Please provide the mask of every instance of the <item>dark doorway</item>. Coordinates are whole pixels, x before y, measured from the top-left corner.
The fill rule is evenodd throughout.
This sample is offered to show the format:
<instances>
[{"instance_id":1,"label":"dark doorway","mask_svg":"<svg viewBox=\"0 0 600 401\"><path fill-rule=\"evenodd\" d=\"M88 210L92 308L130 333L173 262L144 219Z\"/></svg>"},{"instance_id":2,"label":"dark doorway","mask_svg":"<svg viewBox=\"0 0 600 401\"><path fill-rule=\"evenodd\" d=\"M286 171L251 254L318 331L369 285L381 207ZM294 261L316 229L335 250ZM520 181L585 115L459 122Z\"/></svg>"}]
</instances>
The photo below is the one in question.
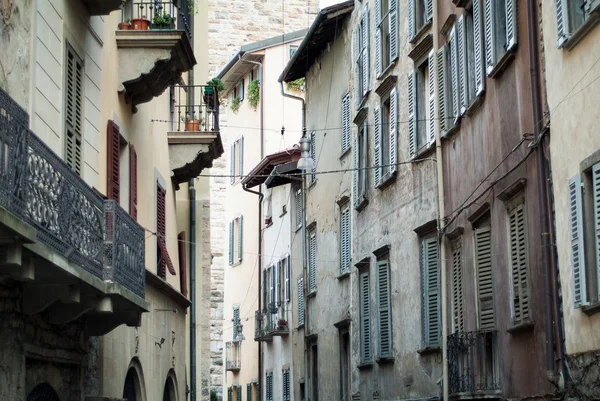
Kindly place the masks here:
<instances>
[{"instance_id":1,"label":"dark doorway","mask_svg":"<svg viewBox=\"0 0 600 401\"><path fill-rule=\"evenodd\" d=\"M60 401L59 397L52 387L49 384L43 383L35 387L27 397L27 401Z\"/></svg>"},{"instance_id":2,"label":"dark doorway","mask_svg":"<svg viewBox=\"0 0 600 401\"><path fill-rule=\"evenodd\" d=\"M129 401L138 401L136 391L136 387L135 382L137 378L134 368L130 368L126 376L123 393L123 398Z\"/></svg>"}]
</instances>

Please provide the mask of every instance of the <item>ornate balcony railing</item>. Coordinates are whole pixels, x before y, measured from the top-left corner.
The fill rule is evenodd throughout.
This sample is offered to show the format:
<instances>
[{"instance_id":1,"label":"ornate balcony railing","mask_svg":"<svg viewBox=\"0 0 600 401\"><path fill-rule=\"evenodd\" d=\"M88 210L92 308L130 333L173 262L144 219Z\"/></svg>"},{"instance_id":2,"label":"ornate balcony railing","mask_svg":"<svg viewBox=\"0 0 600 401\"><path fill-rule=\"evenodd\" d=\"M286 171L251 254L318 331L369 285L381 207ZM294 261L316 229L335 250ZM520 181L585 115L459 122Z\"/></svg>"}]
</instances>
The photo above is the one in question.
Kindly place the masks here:
<instances>
[{"instance_id":1,"label":"ornate balcony railing","mask_svg":"<svg viewBox=\"0 0 600 401\"><path fill-rule=\"evenodd\" d=\"M448 336L449 390L450 394L469 393L496 393L501 390L499 376L497 349L497 331L478 331L454 333Z\"/></svg>"},{"instance_id":2,"label":"ornate balcony railing","mask_svg":"<svg viewBox=\"0 0 600 401\"><path fill-rule=\"evenodd\" d=\"M100 279L117 281L143 299L145 293L144 230L112 201L106 201L88 185L60 158L28 128L28 115L0 88L0 205L37 230L37 240Z\"/></svg>"},{"instance_id":3,"label":"ornate balcony railing","mask_svg":"<svg viewBox=\"0 0 600 401\"><path fill-rule=\"evenodd\" d=\"M236 371L241 369L241 354L239 348L239 342L226 342L226 371Z\"/></svg>"},{"instance_id":4,"label":"ornate balcony railing","mask_svg":"<svg viewBox=\"0 0 600 401\"><path fill-rule=\"evenodd\" d=\"M192 40L191 29L189 23L189 14L186 0L180 0L176 1L170 0L135 0L126 4L122 11L122 23L131 22L131 26L125 29L146 30L184 30L190 41ZM120 28L123 29L123 24Z\"/></svg>"},{"instance_id":5,"label":"ornate balcony railing","mask_svg":"<svg viewBox=\"0 0 600 401\"><path fill-rule=\"evenodd\" d=\"M264 314L263 314L260 310L255 312L255 335L254 337L255 341L260 341L264 339L265 333L263 325Z\"/></svg>"},{"instance_id":6,"label":"ornate balcony railing","mask_svg":"<svg viewBox=\"0 0 600 401\"><path fill-rule=\"evenodd\" d=\"M173 87L173 107L172 111L173 119L173 130L179 132L189 131L198 132L219 131L219 106L218 93L216 87L204 85L184 86L177 85Z\"/></svg>"}]
</instances>

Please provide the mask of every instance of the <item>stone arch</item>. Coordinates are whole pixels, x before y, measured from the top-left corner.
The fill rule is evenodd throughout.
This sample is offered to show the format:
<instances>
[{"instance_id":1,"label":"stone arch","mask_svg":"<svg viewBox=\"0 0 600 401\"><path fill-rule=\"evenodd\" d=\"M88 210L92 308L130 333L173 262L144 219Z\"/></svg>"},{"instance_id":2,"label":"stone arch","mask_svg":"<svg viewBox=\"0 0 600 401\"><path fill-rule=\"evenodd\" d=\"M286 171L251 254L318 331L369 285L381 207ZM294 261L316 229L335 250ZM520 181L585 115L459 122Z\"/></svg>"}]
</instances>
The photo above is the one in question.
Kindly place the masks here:
<instances>
[{"instance_id":1,"label":"stone arch","mask_svg":"<svg viewBox=\"0 0 600 401\"><path fill-rule=\"evenodd\" d=\"M163 401L178 401L177 387L177 380L176 375L174 369L170 369L166 379L163 394Z\"/></svg>"},{"instance_id":2,"label":"stone arch","mask_svg":"<svg viewBox=\"0 0 600 401\"><path fill-rule=\"evenodd\" d=\"M127 371L123 388L123 398L129 401L146 401L146 397L145 384L142 367L137 357L134 357L130 363Z\"/></svg>"},{"instance_id":3,"label":"stone arch","mask_svg":"<svg viewBox=\"0 0 600 401\"><path fill-rule=\"evenodd\" d=\"M60 400L56 392L52 386L46 383L43 383L38 385L31 391L27 397L27 401L60 401Z\"/></svg>"}]
</instances>

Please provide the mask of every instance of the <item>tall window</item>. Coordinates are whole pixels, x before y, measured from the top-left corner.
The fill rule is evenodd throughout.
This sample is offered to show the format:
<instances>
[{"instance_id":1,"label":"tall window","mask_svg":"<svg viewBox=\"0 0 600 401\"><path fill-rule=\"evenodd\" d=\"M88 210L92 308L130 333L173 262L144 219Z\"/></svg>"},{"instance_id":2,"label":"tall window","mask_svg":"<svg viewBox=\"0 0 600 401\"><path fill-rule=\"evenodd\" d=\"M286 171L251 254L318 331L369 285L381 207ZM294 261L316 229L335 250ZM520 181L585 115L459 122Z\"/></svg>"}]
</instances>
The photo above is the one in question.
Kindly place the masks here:
<instances>
[{"instance_id":1,"label":"tall window","mask_svg":"<svg viewBox=\"0 0 600 401\"><path fill-rule=\"evenodd\" d=\"M593 17L592 13L597 13L600 9L600 3L596 0L560 0L555 2L556 12L557 40L557 46L560 47L572 48L582 36L577 34L581 33L585 34L587 30L584 26L589 21L597 23L597 19Z\"/></svg>"},{"instance_id":2,"label":"tall window","mask_svg":"<svg viewBox=\"0 0 600 401\"><path fill-rule=\"evenodd\" d=\"M376 0L376 19L377 27L375 39L376 39L376 73L379 78L382 73L398 56L398 51L397 47L398 41L398 0Z\"/></svg>"},{"instance_id":3,"label":"tall window","mask_svg":"<svg viewBox=\"0 0 600 401\"><path fill-rule=\"evenodd\" d=\"M166 278L166 268L173 275L177 274L175 270L167 250L166 243L166 191L157 181L156 192L156 222L157 228L156 232L157 242L157 275L163 278Z\"/></svg>"},{"instance_id":4,"label":"tall window","mask_svg":"<svg viewBox=\"0 0 600 401\"><path fill-rule=\"evenodd\" d=\"M229 264L232 265L241 262L243 257L243 216L240 215L229 222Z\"/></svg>"},{"instance_id":5,"label":"tall window","mask_svg":"<svg viewBox=\"0 0 600 401\"><path fill-rule=\"evenodd\" d=\"M392 338L391 295L391 288L389 254L378 258L377 263L377 296L378 322L379 358L389 358L393 357Z\"/></svg>"},{"instance_id":6,"label":"tall window","mask_svg":"<svg viewBox=\"0 0 600 401\"><path fill-rule=\"evenodd\" d=\"M350 108L350 93L347 93L342 100L342 125L341 148L341 153L344 154L350 147L350 136L351 132L350 125L351 127Z\"/></svg>"},{"instance_id":7,"label":"tall window","mask_svg":"<svg viewBox=\"0 0 600 401\"><path fill-rule=\"evenodd\" d=\"M408 114L409 119L408 130L408 134L409 156L412 158L423 148L433 141L434 136L433 124L434 120L430 118L433 113L433 103L434 99L433 84L433 51L413 72L408 75Z\"/></svg>"},{"instance_id":8,"label":"tall window","mask_svg":"<svg viewBox=\"0 0 600 401\"><path fill-rule=\"evenodd\" d=\"M517 325L531 321L530 311L529 292L529 274L527 228L527 224L524 203L524 195L521 193L512 199L507 203L508 219L510 267L511 289L511 300L513 324Z\"/></svg>"},{"instance_id":9,"label":"tall window","mask_svg":"<svg viewBox=\"0 0 600 401\"><path fill-rule=\"evenodd\" d=\"M412 42L416 36L417 32L432 20L433 5L432 0L409 0L408 7L408 20L409 40Z\"/></svg>"},{"instance_id":10,"label":"tall window","mask_svg":"<svg viewBox=\"0 0 600 401\"><path fill-rule=\"evenodd\" d=\"M369 11L366 5L363 8L363 12L361 20L355 30L354 36L355 46L355 53L356 73L355 75L357 104L360 104L362 100L369 90Z\"/></svg>"},{"instance_id":11,"label":"tall window","mask_svg":"<svg viewBox=\"0 0 600 401\"><path fill-rule=\"evenodd\" d=\"M431 237L421 239L421 243L422 293L422 316L423 338L423 344L425 348L440 347L441 333L440 276L438 240L436 236L429 236Z\"/></svg>"},{"instance_id":12,"label":"tall window","mask_svg":"<svg viewBox=\"0 0 600 401\"><path fill-rule=\"evenodd\" d=\"M65 151L65 161L70 168L78 174L81 174L82 160L82 139L83 99L84 65L82 60L77 54L71 46L67 44L66 53L65 92L65 111L64 115L65 119L65 143L64 147Z\"/></svg>"},{"instance_id":13,"label":"tall window","mask_svg":"<svg viewBox=\"0 0 600 401\"><path fill-rule=\"evenodd\" d=\"M313 229L308 232L309 239L308 243L309 247L308 252L309 250L309 294L315 293L317 289L317 260L316 255L317 251L316 230L317 229Z\"/></svg>"},{"instance_id":14,"label":"tall window","mask_svg":"<svg viewBox=\"0 0 600 401\"><path fill-rule=\"evenodd\" d=\"M516 0L484 0L485 22L485 43L486 65L486 71L488 75L493 75L497 66L507 53L515 49L517 42L517 24L516 17L517 13L516 4Z\"/></svg>"},{"instance_id":15,"label":"tall window","mask_svg":"<svg viewBox=\"0 0 600 401\"><path fill-rule=\"evenodd\" d=\"M230 152L230 184L234 184L236 181L236 175L239 177L243 176L243 136L234 141L231 145Z\"/></svg>"},{"instance_id":16,"label":"tall window","mask_svg":"<svg viewBox=\"0 0 600 401\"><path fill-rule=\"evenodd\" d=\"M380 108L375 108L374 113L374 131L375 161L374 178L375 186L378 187L386 182L397 170L396 164L397 160L396 141L397 143L397 91L394 87L386 98L384 97Z\"/></svg>"},{"instance_id":17,"label":"tall window","mask_svg":"<svg viewBox=\"0 0 600 401\"><path fill-rule=\"evenodd\" d=\"M340 207L340 236L339 240L340 246L340 273L341 275L350 273L351 253L351 246L350 242L351 236L351 219L350 208L347 203Z\"/></svg>"},{"instance_id":18,"label":"tall window","mask_svg":"<svg viewBox=\"0 0 600 401\"><path fill-rule=\"evenodd\" d=\"M354 164L353 183L354 205L355 209L360 210L363 208L366 203L367 189L367 177L368 155L368 127L366 119L359 126L359 132L355 138L354 151Z\"/></svg>"},{"instance_id":19,"label":"tall window","mask_svg":"<svg viewBox=\"0 0 600 401\"><path fill-rule=\"evenodd\" d=\"M479 330L494 330L496 325L493 298L492 248L490 217L488 216L477 222L474 228L475 267L477 278L478 323Z\"/></svg>"}]
</instances>

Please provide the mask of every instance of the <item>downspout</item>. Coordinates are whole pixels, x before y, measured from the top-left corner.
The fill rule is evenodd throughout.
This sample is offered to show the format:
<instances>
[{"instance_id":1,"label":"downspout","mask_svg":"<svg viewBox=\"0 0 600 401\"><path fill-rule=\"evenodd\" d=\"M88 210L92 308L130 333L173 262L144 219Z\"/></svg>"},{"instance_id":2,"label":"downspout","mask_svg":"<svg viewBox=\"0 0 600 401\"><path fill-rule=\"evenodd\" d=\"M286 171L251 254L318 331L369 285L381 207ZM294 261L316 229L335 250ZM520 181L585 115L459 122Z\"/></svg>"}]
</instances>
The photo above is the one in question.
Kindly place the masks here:
<instances>
[{"instance_id":1,"label":"downspout","mask_svg":"<svg viewBox=\"0 0 600 401\"><path fill-rule=\"evenodd\" d=\"M527 4L528 20L528 30L530 65L531 93L532 97L534 130L536 151L536 160L538 199L540 218L542 266L545 275L544 290L546 298L545 307L546 318L545 323L546 347L546 377L552 383L557 385L557 379L554 352L554 345L555 341L554 334L553 297L552 290L554 273L550 261L551 257L548 205L547 182L540 126L542 119L542 108L540 96L538 42L536 4L535 0L528 0Z\"/></svg>"},{"instance_id":2,"label":"downspout","mask_svg":"<svg viewBox=\"0 0 600 401\"><path fill-rule=\"evenodd\" d=\"M189 180L190 216L189 222L190 230L189 250L190 254L190 299L191 303L190 310L190 385L191 401L196 401L196 326L196 241L196 191L194 185L194 179Z\"/></svg>"},{"instance_id":3,"label":"downspout","mask_svg":"<svg viewBox=\"0 0 600 401\"><path fill-rule=\"evenodd\" d=\"M446 264L446 243L444 234L445 224L445 210L443 164L443 157L439 116L439 107L435 107L434 114L435 119L434 124L436 151L437 182L438 192L438 238L441 258L440 265L441 272L440 283L441 289L442 335L442 389L443 401L448 401L449 397L448 368L448 351L447 347L448 327L447 279ZM433 50L434 78L434 98L439 100L439 82L440 78L435 67L438 63L439 35L438 6L438 1L434 0L432 14Z\"/></svg>"}]
</instances>

